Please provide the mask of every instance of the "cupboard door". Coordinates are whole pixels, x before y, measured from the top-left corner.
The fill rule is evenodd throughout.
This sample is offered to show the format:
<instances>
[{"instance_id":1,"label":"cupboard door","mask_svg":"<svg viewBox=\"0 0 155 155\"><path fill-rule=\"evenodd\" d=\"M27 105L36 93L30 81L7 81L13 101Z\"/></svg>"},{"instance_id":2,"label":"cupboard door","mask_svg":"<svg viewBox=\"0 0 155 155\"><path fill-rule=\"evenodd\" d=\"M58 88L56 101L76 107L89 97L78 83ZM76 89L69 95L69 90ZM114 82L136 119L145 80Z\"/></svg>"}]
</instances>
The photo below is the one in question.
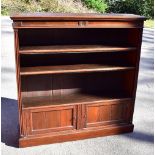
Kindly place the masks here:
<instances>
[{"instance_id":1,"label":"cupboard door","mask_svg":"<svg viewBox=\"0 0 155 155\"><path fill-rule=\"evenodd\" d=\"M101 103L93 104L83 105L82 109L83 113L83 128L85 128L101 126L109 125L121 123L128 123L130 122L130 118L132 114L132 110L133 104L129 101L110 101L105 103Z\"/></svg>"},{"instance_id":2,"label":"cupboard door","mask_svg":"<svg viewBox=\"0 0 155 155\"><path fill-rule=\"evenodd\" d=\"M25 109L23 114L24 118L23 126L25 127L25 131L24 135L38 134L52 132L63 131L68 130L72 130L76 129L76 106L54 106L56 107L52 107L33 109Z\"/></svg>"}]
</instances>

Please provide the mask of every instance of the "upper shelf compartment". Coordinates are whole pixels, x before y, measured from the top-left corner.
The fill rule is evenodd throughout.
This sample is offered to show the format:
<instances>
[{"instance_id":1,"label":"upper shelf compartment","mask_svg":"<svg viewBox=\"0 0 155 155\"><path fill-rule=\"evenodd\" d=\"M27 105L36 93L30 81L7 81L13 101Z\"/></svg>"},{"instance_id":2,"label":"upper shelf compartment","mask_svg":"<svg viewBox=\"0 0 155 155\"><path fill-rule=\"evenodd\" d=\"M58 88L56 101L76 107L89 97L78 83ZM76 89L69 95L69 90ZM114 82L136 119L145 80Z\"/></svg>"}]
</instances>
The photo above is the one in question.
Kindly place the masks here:
<instances>
[{"instance_id":1,"label":"upper shelf compartment","mask_svg":"<svg viewBox=\"0 0 155 155\"><path fill-rule=\"evenodd\" d=\"M128 51L132 51L136 49L135 47L126 47L112 46L96 45L54 45L52 46L24 46L20 48L19 53L22 54L36 54L53 53L82 53L80 52L84 53L99 52L115 52Z\"/></svg>"},{"instance_id":2,"label":"upper shelf compartment","mask_svg":"<svg viewBox=\"0 0 155 155\"><path fill-rule=\"evenodd\" d=\"M136 36L134 34L138 33L140 31L133 29L109 29L111 28L103 29L93 29L95 28L89 29L57 29L59 28L51 29L41 29L37 28L39 29L19 29L18 32L20 52L22 53L23 52L35 50L39 51L47 51L47 49L54 51L52 52L59 51L68 51L66 50L78 51L78 52L82 50L85 51L92 51L97 50L95 51L118 50L124 50L124 47L136 47L135 41L137 43L137 39L133 36Z\"/></svg>"}]
</instances>

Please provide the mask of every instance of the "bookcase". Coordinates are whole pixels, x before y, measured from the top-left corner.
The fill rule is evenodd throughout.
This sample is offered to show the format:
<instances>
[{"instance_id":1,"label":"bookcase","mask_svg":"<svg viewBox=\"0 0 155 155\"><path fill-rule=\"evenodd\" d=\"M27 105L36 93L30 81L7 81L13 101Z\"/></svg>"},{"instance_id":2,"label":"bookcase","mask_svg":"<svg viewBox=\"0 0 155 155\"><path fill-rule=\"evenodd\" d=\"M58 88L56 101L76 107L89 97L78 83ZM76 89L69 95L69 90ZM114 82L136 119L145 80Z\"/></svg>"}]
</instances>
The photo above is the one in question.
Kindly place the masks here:
<instances>
[{"instance_id":1,"label":"bookcase","mask_svg":"<svg viewBox=\"0 0 155 155\"><path fill-rule=\"evenodd\" d=\"M132 132L134 127L132 122L133 116L139 66L140 55L144 17L142 16L127 14L78 14L68 13L64 14L58 13L28 13L26 14L16 14L12 15L15 43L16 72L17 78L18 98L19 120L20 133L19 146L23 147L60 142L77 140L96 137Z\"/></svg>"}]
</instances>

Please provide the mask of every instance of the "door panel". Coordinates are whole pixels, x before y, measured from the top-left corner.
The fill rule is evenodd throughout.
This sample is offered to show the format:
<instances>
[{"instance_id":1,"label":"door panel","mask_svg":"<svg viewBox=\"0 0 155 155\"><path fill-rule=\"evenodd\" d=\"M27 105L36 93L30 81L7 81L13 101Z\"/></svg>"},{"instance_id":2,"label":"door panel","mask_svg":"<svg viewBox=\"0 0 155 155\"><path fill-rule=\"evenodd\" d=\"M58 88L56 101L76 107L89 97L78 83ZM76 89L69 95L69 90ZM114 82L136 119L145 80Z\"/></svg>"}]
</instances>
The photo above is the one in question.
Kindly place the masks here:
<instances>
[{"instance_id":1,"label":"door panel","mask_svg":"<svg viewBox=\"0 0 155 155\"><path fill-rule=\"evenodd\" d=\"M76 129L76 123L77 125L76 116L76 106L61 106L56 107L51 107L34 109L24 110L25 119L29 119L29 121L24 122L27 123L22 125L27 126L29 126L30 129L28 130L27 128L26 133L29 134L36 134L52 132L62 131L67 130L71 130Z\"/></svg>"},{"instance_id":2,"label":"door panel","mask_svg":"<svg viewBox=\"0 0 155 155\"><path fill-rule=\"evenodd\" d=\"M32 115L32 123L33 121L32 128L33 130L44 129L48 128L52 128L68 126L72 126L73 124L72 113L73 115L73 109L67 109L63 110L57 110L42 112L33 112Z\"/></svg>"},{"instance_id":3,"label":"door panel","mask_svg":"<svg viewBox=\"0 0 155 155\"><path fill-rule=\"evenodd\" d=\"M111 120L123 120L125 116L125 112L124 114L125 110L126 104L120 103L122 104L115 105L111 105Z\"/></svg>"},{"instance_id":4,"label":"door panel","mask_svg":"<svg viewBox=\"0 0 155 155\"><path fill-rule=\"evenodd\" d=\"M92 127L108 125L122 123L128 123L132 113L131 114L132 110L131 110L133 105L131 101L125 100L127 101L110 101L105 103L101 103L93 104L83 105L83 110L86 114L85 119L83 126L83 128Z\"/></svg>"},{"instance_id":5,"label":"door panel","mask_svg":"<svg viewBox=\"0 0 155 155\"><path fill-rule=\"evenodd\" d=\"M94 105L95 106L88 106L87 109L87 121L88 123L99 122L104 121L108 121L110 118L109 108L110 108L109 106L99 105L98 106Z\"/></svg>"}]
</instances>

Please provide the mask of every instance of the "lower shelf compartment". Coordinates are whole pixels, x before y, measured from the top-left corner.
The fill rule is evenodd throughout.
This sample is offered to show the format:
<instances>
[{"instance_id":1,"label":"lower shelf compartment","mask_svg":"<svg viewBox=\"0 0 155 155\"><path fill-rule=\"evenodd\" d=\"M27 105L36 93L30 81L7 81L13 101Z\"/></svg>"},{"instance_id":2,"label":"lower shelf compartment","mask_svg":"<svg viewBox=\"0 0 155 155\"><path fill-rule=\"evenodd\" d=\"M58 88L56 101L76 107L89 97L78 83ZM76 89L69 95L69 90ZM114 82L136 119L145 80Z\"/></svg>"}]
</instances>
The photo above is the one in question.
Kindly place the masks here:
<instances>
[{"instance_id":1,"label":"lower shelf compartment","mask_svg":"<svg viewBox=\"0 0 155 155\"><path fill-rule=\"evenodd\" d=\"M70 104L80 104L78 103L84 104L91 103L106 102L110 100L121 100L132 99L127 93L123 92L118 92L120 93L115 92L109 93L104 93L100 92L94 93L82 93L78 92L80 93L69 94L61 96L55 96L53 97L49 96L45 96L29 97L24 97L22 98L22 102L23 108L31 108L36 107L34 108L45 106L66 105L65 104L69 105Z\"/></svg>"},{"instance_id":2,"label":"lower shelf compartment","mask_svg":"<svg viewBox=\"0 0 155 155\"><path fill-rule=\"evenodd\" d=\"M93 138L101 136L117 135L117 134L133 132L134 126L133 124L119 124L121 125L110 126L108 127L96 128L85 130L77 130L70 132L63 132L56 134L47 134L36 136L29 136L26 138L20 138L19 141L19 147L25 147L41 145L64 142L67 141L79 140L89 138Z\"/></svg>"}]
</instances>

